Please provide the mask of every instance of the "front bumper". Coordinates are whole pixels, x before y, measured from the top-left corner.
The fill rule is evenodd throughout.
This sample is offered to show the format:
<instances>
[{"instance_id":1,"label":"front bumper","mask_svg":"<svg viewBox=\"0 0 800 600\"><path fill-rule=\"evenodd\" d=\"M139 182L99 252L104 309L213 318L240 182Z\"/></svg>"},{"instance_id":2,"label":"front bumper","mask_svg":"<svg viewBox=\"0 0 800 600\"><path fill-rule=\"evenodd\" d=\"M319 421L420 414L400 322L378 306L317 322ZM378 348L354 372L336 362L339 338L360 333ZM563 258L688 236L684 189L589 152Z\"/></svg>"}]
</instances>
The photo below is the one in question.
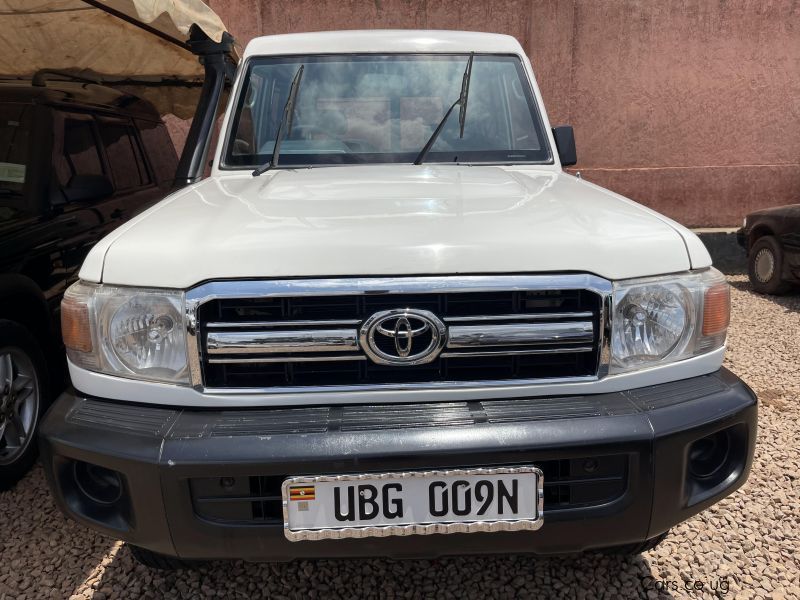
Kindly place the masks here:
<instances>
[{"instance_id":1,"label":"front bumper","mask_svg":"<svg viewBox=\"0 0 800 600\"><path fill-rule=\"evenodd\" d=\"M748 245L748 238L749 232L744 228L739 228L736 232L736 239L738 244L747 251L749 250Z\"/></svg>"},{"instance_id":2,"label":"front bumper","mask_svg":"<svg viewBox=\"0 0 800 600\"><path fill-rule=\"evenodd\" d=\"M749 387L725 369L710 375L625 392L577 397L538 398L456 403L212 411L121 404L66 392L52 407L41 426L42 456L48 479L60 508L69 516L94 529L160 553L192 559L288 560L301 557L408 556L523 552L551 554L638 543L655 536L720 500L744 483L750 470L756 437L757 401ZM400 471L525 464L540 466L545 474L544 526L538 531L481 533L291 542L284 537L279 488L286 476ZM76 481L76 464L98 465L121 473L121 496L103 504L90 499ZM690 450L694 442L721 431L730 445L717 473L702 479L690 474Z\"/></svg>"}]
</instances>

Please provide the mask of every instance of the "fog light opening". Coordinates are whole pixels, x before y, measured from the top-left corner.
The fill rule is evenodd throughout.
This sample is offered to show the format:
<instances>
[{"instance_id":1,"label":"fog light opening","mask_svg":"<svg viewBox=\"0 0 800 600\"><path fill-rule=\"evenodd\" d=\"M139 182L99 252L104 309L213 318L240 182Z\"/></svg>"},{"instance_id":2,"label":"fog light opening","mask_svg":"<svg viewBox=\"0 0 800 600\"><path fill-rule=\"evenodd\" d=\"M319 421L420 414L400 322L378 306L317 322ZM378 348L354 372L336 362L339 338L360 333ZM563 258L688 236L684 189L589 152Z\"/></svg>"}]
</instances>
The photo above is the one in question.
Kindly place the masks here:
<instances>
[{"instance_id":1,"label":"fog light opening","mask_svg":"<svg viewBox=\"0 0 800 600\"><path fill-rule=\"evenodd\" d=\"M730 441L730 433L727 429L695 441L689 449L689 471L694 478L704 480L714 476L727 464L731 446Z\"/></svg>"},{"instance_id":2,"label":"fog light opening","mask_svg":"<svg viewBox=\"0 0 800 600\"><path fill-rule=\"evenodd\" d=\"M96 503L103 505L112 505L121 499L123 492L122 478L118 472L107 468L77 460L73 467L73 477L80 492L89 499Z\"/></svg>"}]
</instances>

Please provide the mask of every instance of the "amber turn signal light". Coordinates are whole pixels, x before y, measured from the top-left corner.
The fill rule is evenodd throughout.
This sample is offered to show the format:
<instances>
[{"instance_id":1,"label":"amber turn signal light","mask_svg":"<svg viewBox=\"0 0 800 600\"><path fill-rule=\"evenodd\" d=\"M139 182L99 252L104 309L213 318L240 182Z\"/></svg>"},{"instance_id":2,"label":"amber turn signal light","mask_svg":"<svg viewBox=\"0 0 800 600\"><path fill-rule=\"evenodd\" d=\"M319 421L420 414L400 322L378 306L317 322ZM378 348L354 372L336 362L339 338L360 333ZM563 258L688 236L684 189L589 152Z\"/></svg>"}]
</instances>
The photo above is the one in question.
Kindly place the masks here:
<instances>
[{"instance_id":1,"label":"amber turn signal light","mask_svg":"<svg viewBox=\"0 0 800 600\"><path fill-rule=\"evenodd\" d=\"M705 336L712 336L725 332L728 327L730 319L730 291L728 283L719 283L707 289L704 296L704 308L702 334Z\"/></svg>"},{"instance_id":2,"label":"amber turn signal light","mask_svg":"<svg viewBox=\"0 0 800 600\"><path fill-rule=\"evenodd\" d=\"M63 342L66 348L88 353L93 350L88 308L86 304L81 303L72 298L65 297L61 306L61 321Z\"/></svg>"}]
</instances>

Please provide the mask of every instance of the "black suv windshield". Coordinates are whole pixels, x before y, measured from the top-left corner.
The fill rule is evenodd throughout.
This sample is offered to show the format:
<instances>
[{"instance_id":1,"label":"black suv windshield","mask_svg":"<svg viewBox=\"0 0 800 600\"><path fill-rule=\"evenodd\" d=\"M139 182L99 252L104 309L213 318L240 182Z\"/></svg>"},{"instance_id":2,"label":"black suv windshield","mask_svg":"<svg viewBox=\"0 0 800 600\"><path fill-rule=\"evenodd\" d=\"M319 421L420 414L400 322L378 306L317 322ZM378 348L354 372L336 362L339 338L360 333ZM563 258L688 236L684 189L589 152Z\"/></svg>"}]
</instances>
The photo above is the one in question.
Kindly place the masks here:
<instances>
[{"instance_id":1,"label":"black suv windshield","mask_svg":"<svg viewBox=\"0 0 800 600\"><path fill-rule=\"evenodd\" d=\"M278 166L380 163L412 163L446 112L459 96L468 55L371 54L256 58L249 60L225 148L223 165L235 168L255 168L269 161L293 78L302 64L304 71L294 110L292 127L281 146ZM513 55L474 55L463 139L459 137L458 118L449 119L424 162L495 163L548 163L551 158L531 90L520 59Z\"/></svg>"}]
</instances>

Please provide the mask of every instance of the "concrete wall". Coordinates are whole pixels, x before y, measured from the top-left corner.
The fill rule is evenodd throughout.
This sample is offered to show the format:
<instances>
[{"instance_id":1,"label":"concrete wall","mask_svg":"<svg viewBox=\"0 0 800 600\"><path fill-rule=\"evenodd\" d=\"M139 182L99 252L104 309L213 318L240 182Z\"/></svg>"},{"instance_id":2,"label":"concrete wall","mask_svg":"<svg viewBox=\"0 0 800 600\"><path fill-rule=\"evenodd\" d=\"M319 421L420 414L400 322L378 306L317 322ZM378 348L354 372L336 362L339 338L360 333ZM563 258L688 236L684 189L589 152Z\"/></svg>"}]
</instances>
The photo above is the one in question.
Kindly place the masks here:
<instances>
[{"instance_id":1,"label":"concrete wall","mask_svg":"<svg viewBox=\"0 0 800 600\"><path fill-rule=\"evenodd\" d=\"M299 31L370 28L419 28L477 30L508 33L518 38L533 62L552 124L570 123L575 127L582 176L630 197L691 226L737 226L748 211L767 206L800 202L800 3L790 0L471 0L209 0L242 45L254 36Z\"/></svg>"}]
</instances>

